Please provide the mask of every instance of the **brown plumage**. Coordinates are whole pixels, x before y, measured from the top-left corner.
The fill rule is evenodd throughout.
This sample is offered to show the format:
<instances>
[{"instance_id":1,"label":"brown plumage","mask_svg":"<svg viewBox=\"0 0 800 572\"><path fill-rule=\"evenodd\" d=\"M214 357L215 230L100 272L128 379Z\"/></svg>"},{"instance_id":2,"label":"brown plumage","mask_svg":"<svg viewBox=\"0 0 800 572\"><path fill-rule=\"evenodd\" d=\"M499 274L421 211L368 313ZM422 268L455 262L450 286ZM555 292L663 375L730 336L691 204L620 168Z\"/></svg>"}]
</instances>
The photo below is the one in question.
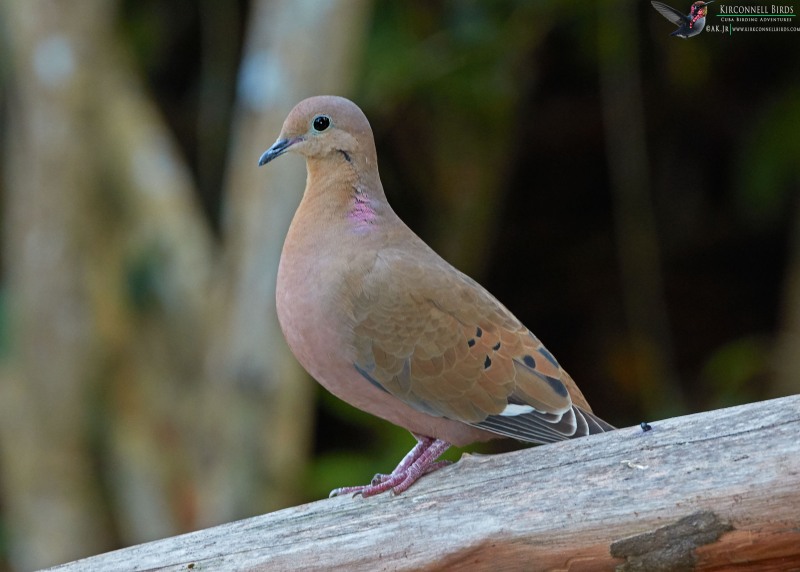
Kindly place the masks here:
<instances>
[{"instance_id":1,"label":"brown plumage","mask_svg":"<svg viewBox=\"0 0 800 572\"><path fill-rule=\"evenodd\" d=\"M451 266L422 241L397 216L387 202L378 173L373 135L366 117L354 103L336 96L318 96L301 101L288 115L278 140L259 160L260 166L290 150L305 156L308 174L305 193L289 229L280 261L277 289L277 313L287 342L299 361L324 387L348 403L410 430L419 442L390 475L377 475L370 485L338 489L331 494L354 492L368 496L390 489L399 494L420 476L443 465L435 459L452 444L459 446L503 436L531 442L545 443L614 429L595 416L575 383L536 337L482 286Z\"/></svg>"}]
</instances>

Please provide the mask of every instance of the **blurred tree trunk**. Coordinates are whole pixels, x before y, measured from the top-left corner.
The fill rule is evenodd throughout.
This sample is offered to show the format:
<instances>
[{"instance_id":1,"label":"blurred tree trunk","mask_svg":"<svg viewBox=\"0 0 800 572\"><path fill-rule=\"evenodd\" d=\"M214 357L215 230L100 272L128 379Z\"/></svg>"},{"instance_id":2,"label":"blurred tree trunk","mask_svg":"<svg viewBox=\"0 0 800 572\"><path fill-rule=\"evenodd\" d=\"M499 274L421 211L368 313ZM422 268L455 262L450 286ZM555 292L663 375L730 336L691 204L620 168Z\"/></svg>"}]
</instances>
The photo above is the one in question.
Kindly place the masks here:
<instances>
[{"instance_id":1,"label":"blurred tree trunk","mask_svg":"<svg viewBox=\"0 0 800 572\"><path fill-rule=\"evenodd\" d=\"M289 159L262 172L256 169L257 156L277 137L282 119L297 100L316 93L346 91L353 78L359 44L366 31L368 0L328 2L322 10L316 2L257 2L251 20L251 34L240 73L238 110L231 152L224 245L215 245L198 205L196 188L183 159L115 37L116 2L89 0L58 11L51 2L19 0L2 4L10 51L9 122L7 133L4 256L11 348L0 373L0 444L3 496L14 566L29 569L274 508L294 502L313 418L308 385L284 345L274 314L274 281L283 237L304 184L302 163Z\"/></svg>"},{"instance_id":2,"label":"blurred tree trunk","mask_svg":"<svg viewBox=\"0 0 800 572\"><path fill-rule=\"evenodd\" d=\"M204 299L209 282L211 241L194 202L192 181L162 123L114 42L115 2L85 2L77 10L56 14L49 2L20 2L6 5L14 57L11 123L9 133L6 258L13 345L11 374L2 403L13 415L3 417L4 465L11 476L4 480L11 509L17 563L23 568L36 567L112 547L114 531L126 542L139 542L189 527L175 503L175 489L189 472L181 466L181 381L191 380L205 331ZM113 512L100 505L99 492L107 489ZM16 437L30 430L34 445ZM35 455L19 455L20 447L36 451ZM46 468L60 458L63 467ZM25 502L27 495L37 499L36 505Z\"/></svg>"},{"instance_id":3,"label":"blurred tree trunk","mask_svg":"<svg viewBox=\"0 0 800 572\"><path fill-rule=\"evenodd\" d=\"M111 341L103 374L108 382L103 402L107 435L107 478L122 542L132 543L193 527L196 513L188 446L198 438L194 431L202 353L208 331L207 299L216 248L199 207L192 178L171 136L130 65L112 40L96 60L94 69L97 150L102 169L96 174L104 181L105 201L95 223L98 244L107 243L102 290L106 295L102 333ZM114 24L110 20L99 33L108 34Z\"/></svg>"},{"instance_id":4,"label":"blurred tree trunk","mask_svg":"<svg viewBox=\"0 0 800 572\"><path fill-rule=\"evenodd\" d=\"M93 283L105 245L93 242L93 199L99 188L94 173L98 167L89 119L93 112L91 69L82 63L109 38L95 35L110 21L111 3L86 0L66 10L54 10L51 3L20 0L2 4L14 75L13 88L9 90L9 121L6 145L7 173L4 233L4 256L10 313L11 358L2 387L1 414L4 495L15 563L22 568L36 568L108 548L111 534L99 494L98 478L89 449L91 383L101 374L100 359L103 349L99 334L98 308Z\"/></svg>"}]
</instances>

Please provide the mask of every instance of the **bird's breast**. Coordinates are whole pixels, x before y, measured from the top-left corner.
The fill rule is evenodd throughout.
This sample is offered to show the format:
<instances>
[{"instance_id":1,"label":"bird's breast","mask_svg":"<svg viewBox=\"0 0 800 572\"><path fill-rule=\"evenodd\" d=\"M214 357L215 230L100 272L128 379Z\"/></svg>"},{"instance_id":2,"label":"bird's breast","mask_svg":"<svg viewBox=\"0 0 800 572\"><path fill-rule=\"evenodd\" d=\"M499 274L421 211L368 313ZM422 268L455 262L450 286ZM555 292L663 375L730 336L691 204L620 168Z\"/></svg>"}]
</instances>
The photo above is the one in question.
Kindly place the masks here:
<instances>
[{"instance_id":1,"label":"bird's breast","mask_svg":"<svg viewBox=\"0 0 800 572\"><path fill-rule=\"evenodd\" d=\"M276 308L280 324L290 349L308 372L332 391L341 371L349 372L355 359L352 343L353 331L353 303L358 287L358 265L362 262L359 250L347 242L347 237L339 233L321 234L310 228L302 228L293 222L285 242L279 266L276 293Z\"/></svg>"}]
</instances>

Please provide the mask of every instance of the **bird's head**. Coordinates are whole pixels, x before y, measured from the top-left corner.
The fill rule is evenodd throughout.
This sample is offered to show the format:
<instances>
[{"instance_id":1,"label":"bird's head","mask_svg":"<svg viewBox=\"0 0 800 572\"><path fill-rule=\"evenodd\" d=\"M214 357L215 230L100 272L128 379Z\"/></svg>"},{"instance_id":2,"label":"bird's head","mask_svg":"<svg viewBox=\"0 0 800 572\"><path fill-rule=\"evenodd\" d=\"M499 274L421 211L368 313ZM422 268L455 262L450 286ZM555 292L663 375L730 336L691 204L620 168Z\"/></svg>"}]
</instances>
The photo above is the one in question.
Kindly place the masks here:
<instances>
[{"instance_id":1,"label":"bird's head","mask_svg":"<svg viewBox=\"0 0 800 572\"><path fill-rule=\"evenodd\" d=\"M711 0L707 2L701 1L697 1L693 3L691 11L693 15L698 13L701 17L705 17L707 13L707 6L716 0Z\"/></svg>"},{"instance_id":2,"label":"bird's head","mask_svg":"<svg viewBox=\"0 0 800 572\"><path fill-rule=\"evenodd\" d=\"M297 152L309 159L320 159L331 157L342 158L350 162L353 157L374 158L375 150L371 127L366 117L359 107L347 99L336 96L316 96L304 100L297 104L287 117L277 140L259 159L259 167L289 151Z\"/></svg>"}]
</instances>

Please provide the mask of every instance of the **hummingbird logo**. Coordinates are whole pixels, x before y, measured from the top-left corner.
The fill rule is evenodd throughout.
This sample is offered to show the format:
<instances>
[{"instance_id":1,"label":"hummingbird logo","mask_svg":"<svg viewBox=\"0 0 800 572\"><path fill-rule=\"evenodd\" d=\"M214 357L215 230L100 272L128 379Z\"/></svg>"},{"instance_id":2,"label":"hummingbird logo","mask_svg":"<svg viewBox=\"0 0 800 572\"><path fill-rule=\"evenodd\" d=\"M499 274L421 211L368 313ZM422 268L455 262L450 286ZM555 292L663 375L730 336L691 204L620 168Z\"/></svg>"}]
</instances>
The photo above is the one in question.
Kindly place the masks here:
<instances>
[{"instance_id":1,"label":"hummingbird logo","mask_svg":"<svg viewBox=\"0 0 800 572\"><path fill-rule=\"evenodd\" d=\"M716 0L711 0L707 2L700 1L696 1L692 4L689 14L685 15L678 10L664 3L652 0L651 4L661 15L679 28L669 35L685 39L692 37L701 33L704 27L707 13L707 5L712 3Z\"/></svg>"}]
</instances>

